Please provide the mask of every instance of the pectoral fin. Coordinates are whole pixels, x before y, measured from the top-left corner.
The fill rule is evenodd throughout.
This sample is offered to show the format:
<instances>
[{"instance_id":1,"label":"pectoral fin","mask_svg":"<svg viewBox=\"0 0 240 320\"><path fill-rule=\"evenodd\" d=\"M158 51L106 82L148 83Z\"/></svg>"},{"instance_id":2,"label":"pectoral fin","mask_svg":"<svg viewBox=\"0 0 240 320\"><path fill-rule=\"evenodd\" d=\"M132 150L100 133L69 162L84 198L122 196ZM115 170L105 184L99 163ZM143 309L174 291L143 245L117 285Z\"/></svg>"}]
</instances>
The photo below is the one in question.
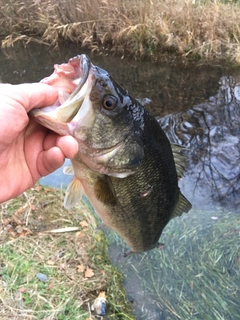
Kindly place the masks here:
<instances>
[{"instance_id":1,"label":"pectoral fin","mask_svg":"<svg viewBox=\"0 0 240 320\"><path fill-rule=\"evenodd\" d=\"M63 168L63 173L66 175L74 175L73 166L71 165L69 166L67 166Z\"/></svg>"},{"instance_id":2,"label":"pectoral fin","mask_svg":"<svg viewBox=\"0 0 240 320\"><path fill-rule=\"evenodd\" d=\"M94 186L94 191L96 198L106 205L115 205L116 203L116 198L114 189L108 176L104 176L98 178Z\"/></svg>"},{"instance_id":3,"label":"pectoral fin","mask_svg":"<svg viewBox=\"0 0 240 320\"><path fill-rule=\"evenodd\" d=\"M75 177L74 177L67 189L66 194L64 200L64 206L67 210L68 209L76 205L76 203L80 201L84 192L82 185L80 180Z\"/></svg>"}]
</instances>

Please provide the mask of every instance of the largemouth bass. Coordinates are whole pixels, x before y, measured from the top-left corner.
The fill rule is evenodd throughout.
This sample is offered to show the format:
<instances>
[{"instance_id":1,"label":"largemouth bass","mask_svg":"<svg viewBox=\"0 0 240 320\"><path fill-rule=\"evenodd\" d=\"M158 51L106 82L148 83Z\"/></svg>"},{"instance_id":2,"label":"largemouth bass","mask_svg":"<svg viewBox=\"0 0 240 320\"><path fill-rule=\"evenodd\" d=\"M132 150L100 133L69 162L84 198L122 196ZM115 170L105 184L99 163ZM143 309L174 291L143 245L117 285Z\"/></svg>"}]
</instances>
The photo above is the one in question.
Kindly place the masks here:
<instances>
[{"instance_id":1,"label":"largemouth bass","mask_svg":"<svg viewBox=\"0 0 240 320\"><path fill-rule=\"evenodd\" d=\"M181 147L175 145L171 147L170 142L154 117L150 115L138 101L132 97L104 70L97 66L93 65L88 56L80 55L69 60L68 64L55 65L55 71L51 76L42 80L42 82L59 87L59 98L56 105L32 110L31 114L37 122L61 135L73 135L79 143L79 151L76 157L71 160L73 167L65 169L65 173L75 175L67 190L64 202L65 208L70 208L80 201L84 193L88 198L104 225L116 231L130 247L129 253L146 251L158 246L159 237L170 219L190 210L191 204L181 193L178 186L178 177L182 175L184 170L183 163L184 158L181 154Z\"/></svg>"}]
</instances>

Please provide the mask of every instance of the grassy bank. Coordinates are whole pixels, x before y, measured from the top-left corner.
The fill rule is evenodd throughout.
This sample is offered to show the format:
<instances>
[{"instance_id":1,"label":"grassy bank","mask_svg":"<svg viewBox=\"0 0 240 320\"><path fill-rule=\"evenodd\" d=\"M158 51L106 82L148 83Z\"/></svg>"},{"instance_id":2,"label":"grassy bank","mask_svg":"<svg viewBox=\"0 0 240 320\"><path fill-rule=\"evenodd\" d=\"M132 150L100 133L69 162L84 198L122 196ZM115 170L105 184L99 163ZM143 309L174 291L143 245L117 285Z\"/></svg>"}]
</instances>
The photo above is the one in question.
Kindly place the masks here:
<instances>
[{"instance_id":1,"label":"grassy bank","mask_svg":"<svg viewBox=\"0 0 240 320\"><path fill-rule=\"evenodd\" d=\"M0 0L0 32L3 47L13 45L15 41L38 41L57 46L60 41L75 41L94 50L104 51L108 50L123 55L132 55L136 57L147 56L156 59L163 54L176 54L186 58L219 59L229 59L240 64L240 27L239 23L240 9L240 1L201 0L138 0L118 1L105 0L101 1L95 0L82 1L72 0L23 0L10 1Z\"/></svg>"},{"instance_id":2,"label":"grassy bank","mask_svg":"<svg viewBox=\"0 0 240 320\"><path fill-rule=\"evenodd\" d=\"M4 320L11 319L19 320L23 319L66 320L80 319L89 320L100 319L133 320L130 306L122 286L122 276L118 270L112 266L106 256L107 242L103 233L94 231L96 225L96 221L87 204L83 204L69 212L62 207L63 199L63 192L48 188L37 186L17 198L0 205L0 319ZM107 317L97 317L91 307L101 292L107 296Z\"/></svg>"}]
</instances>

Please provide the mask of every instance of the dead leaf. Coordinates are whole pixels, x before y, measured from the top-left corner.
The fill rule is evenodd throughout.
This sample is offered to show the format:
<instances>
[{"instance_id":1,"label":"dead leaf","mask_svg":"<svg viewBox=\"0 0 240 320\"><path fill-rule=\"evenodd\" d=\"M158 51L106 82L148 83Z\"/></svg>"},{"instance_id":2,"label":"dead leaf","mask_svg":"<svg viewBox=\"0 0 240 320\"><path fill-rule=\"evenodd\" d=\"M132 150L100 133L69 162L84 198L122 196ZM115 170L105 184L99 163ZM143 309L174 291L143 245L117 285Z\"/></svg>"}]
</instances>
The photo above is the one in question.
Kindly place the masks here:
<instances>
[{"instance_id":1,"label":"dead leaf","mask_svg":"<svg viewBox=\"0 0 240 320\"><path fill-rule=\"evenodd\" d=\"M34 190L38 192L42 189L42 186L38 185L35 187L34 186Z\"/></svg>"},{"instance_id":2,"label":"dead leaf","mask_svg":"<svg viewBox=\"0 0 240 320\"><path fill-rule=\"evenodd\" d=\"M84 220L79 223L79 224L82 228L87 227L88 227L89 224L88 223L86 220Z\"/></svg>"},{"instance_id":3,"label":"dead leaf","mask_svg":"<svg viewBox=\"0 0 240 320\"><path fill-rule=\"evenodd\" d=\"M22 233L18 235L20 236L18 237L25 237L30 234L32 233L30 229L29 231L29 229L24 227Z\"/></svg>"},{"instance_id":4,"label":"dead leaf","mask_svg":"<svg viewBox=\"0 0 240 320\"><path fill-rule=\"evenodd\" d=\"M35 205L31 204L30 207L31 210L33 211L37 210L36 209Z\"/></svg>"},{"instance_id":5,"label":"dead leaf","mask_svg":"<svg viewBox=\"0 0 240 320\"><path fill-rule=\"evenodd\" d=\"M92 269L87 266L85 273L85 278L92 278L94 275L94 273Z\"/></svg>"},{"instance_id":6,"label":"dead leaf","mask_svg":"<svg viewBox=\"0 0 240 320\"><path fill-rule=\"evenodd\" d=\"M77 272L81 272L80 273L84 272L85 268L86 267L82 264L81 264L77 266Z\"/></svg>"},{"instance_id":7,"label":"dead leaf","mask_svg":"<svg viewBox=\"0 0 240 320\"><path fill-rule=\"evenodd\" d=\"M52 283L51 282L48 286L49 289L53 289L54 288L54 284Z\"/></svg>"},{"instance_id":8,"label":"dead leaf","mask_svg":"<svg viewBox=\"0 0 240 320\"><path fill-rule=\"evenodd\" d=\"M101 291L98 296L100 299L100 297L106 299L107 298L106 295L105 291Z\"/></svg>"},{"instance_id":9,"label":"dead leaf","mask_svg":"<svg viewBox=\"0 0 240 320\"><path fill-rule=\"evenodd\" d=\"M66 269L66 265L63 263L61 264L60 265L60 270L65 270Z\"/></svg>"},{"instance_id":10,"label":"dead leaf","mask_svg":"<svg viewBox=\"0 0 240 320\"><path fill-rule=\"evenodd\" d=\"M84 232L80 231L81 232L77 232L76 235L77 237L81 237L81 238L86 236L86 234Z\"/></svg>"},{"instance_id":11,"label":"dead leaf","mask_svg":"<svg viewBox=\"0 0 240 320\"><path fill-rule=\"evenodd\" d=\"M12 217L12 221L16 223L18 225L22 225L23 224L21 220L19 219L13 214Z\"/></svg>"},{"instance_id":12,"label":"dead leaf","mask_svg":"<svg viewBox=\"0 0 240 320\"><path fill-rule=\"evenodd\" d=\"M21 214L23 211L23 207L21 207L17 210L16 210L15 214Z\"/></svg>"},{"instance_id":13,"label":"dead leaf","mask_svg":"<svg viewBox=\"0 0 240 320\"><path fill-rule=\"evenodd\" d=\"M2 222L4 226L6 226L10 224L11 223L11 219L9 218L5 218L5 220L4 218Z\"/></svg>"}]
</instances>

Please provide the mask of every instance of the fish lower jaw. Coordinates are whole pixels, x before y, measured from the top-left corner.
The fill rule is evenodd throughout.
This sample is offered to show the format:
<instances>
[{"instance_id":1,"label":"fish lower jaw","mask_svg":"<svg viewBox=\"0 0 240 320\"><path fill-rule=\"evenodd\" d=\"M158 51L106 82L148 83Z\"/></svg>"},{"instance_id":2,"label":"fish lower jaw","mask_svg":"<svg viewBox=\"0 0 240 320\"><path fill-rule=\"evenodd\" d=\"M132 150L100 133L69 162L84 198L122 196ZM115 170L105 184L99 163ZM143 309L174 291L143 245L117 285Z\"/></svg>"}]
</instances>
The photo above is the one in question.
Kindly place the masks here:
<instances>
[{"instance_id":1,"label":"fish lower jaw","mask_svg":"<svg viewBox=\"0 0 240 320\"><path fill-rule=\"evenodd\" d=\"M45 127L63 136L71 134L70 129L68 124L60 121L55 117L54 117L48 113L43 113L41 112L36 109L31 111L30 115L33 116L34 120Z\"/></svg>"},{"instance_id":2,"label":"fish lower jaw","mask_svg":"<svg viewBox=\"0 0 240 320\"><path fill-rule=\"evenodd\" d=\"M126 257L133 254L143 253L144 252L149 251L155 248L162 249L164 248L164 244L162 243L156 242L158 243L156 243L145 249L142 248L138 250L139 249L130 249L123 254L124 257Z\"/></svg>"}]
</instances>

